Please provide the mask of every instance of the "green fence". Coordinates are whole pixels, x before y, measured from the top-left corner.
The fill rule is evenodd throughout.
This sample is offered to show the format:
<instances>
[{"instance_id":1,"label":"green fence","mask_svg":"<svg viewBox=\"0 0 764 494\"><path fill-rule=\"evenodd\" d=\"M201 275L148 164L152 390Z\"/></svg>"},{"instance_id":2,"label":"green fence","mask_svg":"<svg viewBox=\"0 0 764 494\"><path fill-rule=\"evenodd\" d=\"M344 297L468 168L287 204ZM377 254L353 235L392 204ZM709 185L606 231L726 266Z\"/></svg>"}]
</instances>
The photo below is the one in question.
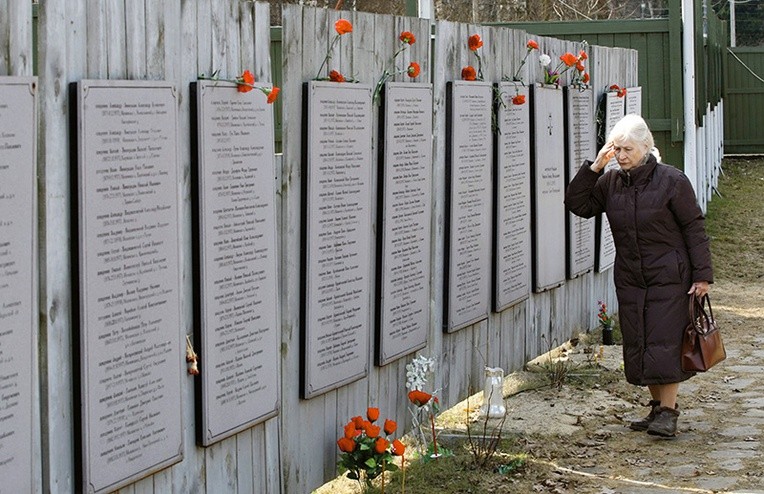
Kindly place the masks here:
<instances>
[{"instance_id":1,"label":"green fence","mask_svg":"<svg viewBox=\"0 0 764 494\"><path fill-rule=\"evenodd\" d=\"M725 65L724 97L725 105L724 110L725 154L764 154L764 90L764 58L764 47L737 47L730 49L725 58Z\"/></svg>"}]
</instances>

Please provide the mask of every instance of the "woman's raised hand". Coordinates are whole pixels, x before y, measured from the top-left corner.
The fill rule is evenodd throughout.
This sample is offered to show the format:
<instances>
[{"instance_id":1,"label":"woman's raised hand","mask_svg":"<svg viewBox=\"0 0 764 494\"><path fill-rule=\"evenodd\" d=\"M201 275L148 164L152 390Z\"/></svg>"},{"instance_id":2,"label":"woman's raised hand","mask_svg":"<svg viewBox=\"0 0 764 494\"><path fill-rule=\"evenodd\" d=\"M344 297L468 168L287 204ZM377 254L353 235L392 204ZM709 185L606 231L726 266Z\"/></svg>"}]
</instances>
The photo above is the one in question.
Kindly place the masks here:
<instances>
[{"instance_id":1,"label":"woman's raised hand","mask_svg":"<svg viewBox=\"0 0 764 494\"><path fill-rule=\"evenodd\" d=\"M595 160L590 167L591 170L599 173L615 155L614 143L612 141L608 141L600 150Z\"/></svg>"}]
</instances>

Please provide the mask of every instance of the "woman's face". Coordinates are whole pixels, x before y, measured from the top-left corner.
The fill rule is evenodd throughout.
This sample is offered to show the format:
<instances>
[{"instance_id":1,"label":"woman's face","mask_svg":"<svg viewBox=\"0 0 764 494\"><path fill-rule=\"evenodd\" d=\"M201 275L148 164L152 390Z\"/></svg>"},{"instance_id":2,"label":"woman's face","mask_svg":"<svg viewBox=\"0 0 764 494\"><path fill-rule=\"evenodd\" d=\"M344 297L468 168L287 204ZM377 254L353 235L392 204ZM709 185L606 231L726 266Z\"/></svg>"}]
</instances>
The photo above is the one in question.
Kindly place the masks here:
<instances>
[{"instance_id":1,"label":"woman's face","mask_svg":"<svg viewBox=\"0 0 764 494\"><path fill-rule=\"evenodd\" d=\"M630 140L624 140L622 141L616 140L612 143L614 144L615 157L622 170L627 171L642 164L643 158L645 157L646 153L645 149Z\"/></svg>"}]
</instances>

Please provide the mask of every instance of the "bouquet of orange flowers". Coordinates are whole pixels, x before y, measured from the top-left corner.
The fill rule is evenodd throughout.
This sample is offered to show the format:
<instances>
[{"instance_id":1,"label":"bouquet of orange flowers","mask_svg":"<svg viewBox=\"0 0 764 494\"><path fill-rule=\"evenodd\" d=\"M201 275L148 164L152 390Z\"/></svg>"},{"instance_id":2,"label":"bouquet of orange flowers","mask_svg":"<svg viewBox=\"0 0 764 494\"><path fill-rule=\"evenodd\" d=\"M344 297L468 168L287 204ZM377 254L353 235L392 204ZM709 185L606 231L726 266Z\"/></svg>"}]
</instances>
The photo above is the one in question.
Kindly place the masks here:
<instances>
[{"instance_id":1,"label":"bouquet of orange flowers","mask_svg":"<svg viewBox=\"0 0 764 494\"><path fill-rule=\"evenodd\" d=\"M371 487L371 481L386 471L393 471L398 469L393 460L393 456L402 456L405 451L405 445L397 439L391 441L389 436L397 430L397 423L392 420L385 420L382 427L375 425L380 413L378 408L370 407L367 411L367 420L360 416L353 417L344 428L344 435L336 442L341 452L339 466L347 471L347 477L359 481L362 485L366 482L367 487Z\"/></svg>"}]
</instances>

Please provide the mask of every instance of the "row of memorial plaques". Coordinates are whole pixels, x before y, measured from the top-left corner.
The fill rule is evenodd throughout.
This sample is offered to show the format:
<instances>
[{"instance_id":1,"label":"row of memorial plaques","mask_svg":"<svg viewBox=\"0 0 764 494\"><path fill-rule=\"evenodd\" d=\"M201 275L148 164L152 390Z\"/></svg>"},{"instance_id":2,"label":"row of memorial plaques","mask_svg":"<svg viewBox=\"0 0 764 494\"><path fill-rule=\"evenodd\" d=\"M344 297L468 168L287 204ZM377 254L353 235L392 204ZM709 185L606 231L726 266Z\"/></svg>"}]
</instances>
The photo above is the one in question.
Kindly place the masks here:
<instances>
[{"instance_id":1,"label":"row of memorial plaques","mask_svg":"<svg viewBox=\"0 0 764 494\"><path fill-rule=\"evenodd\" d=\"M626 114L641 114L641 87L627 88L625 97L613 92L605 93L603 104L604 108L604 130L603 134L605 139L618 121ZM596 227L597 234L596 247L596 268L598 272L603 272L614 266L616 250L609 222L605 213L599 215ZM617 161L614 157L605 167L605 172L619 168Z\"/></svg>"},{"instance_id":2,"label":"row of memorial plaques","mask_svg":"<svg viewBox=\"0 0 764 494\"><path fill-rule=\"evenodd\" d=\"M2 492L33 492L34 425L35 413L34 393L36 378L38 321L37 302L37 218L36 147L37 125L37 79L33 77L0 77L0 213L0 325L0 475Z\"/></svg>"},{"instance_id":3,"label":"row of memorial plaques","mask_svg":"<svg viewBox=\"0 0 764 494\"><path fill-rule=\"evenodd\" d=\"M574 276L593 268L593 239L591 230L575 233L578 247L572 262L562 255L559 240L566 235L563 202L566 158L563 95L561 89L536 88L533 106L511 104L512 95L529 95L526 87L505 83L495 89L490 83L457 81L448 84L447 213L446 225L444 330L452 332L488 317L491 298L495 310L502 310L528 297L532 289L538 292L563 284L566 277L566 265L573 265ZM368 350L372 308L369 302L371 239L370 220L373 203L371 191L372 148L371 87L312 82L305 84L305 130L303 198L302 359L302 397L310 398L365 376L369 367ZM379 149L377 222L382 226L377 240L376 283L379 300L375 307L377 362L380 366L425 346L429 321L432 161L432 92L430 84L388 84L384 93ZM573 160L592 152L593 123L590 90L571 97L576 123L568 133ZM497 133L492 132L493 96L497 89L505 102L497 108ZM531 159L531 121L538 136L533 142L535 160ZM492 239L497 254L491 262L492 245L485 239Z\"/></svg>"},{"instance_id":4,"label":"row of memorial plaques","mask_svg":"<svg viewBox=\"0 0 764 494\"><path fill-rule=\"evenodd\" d=\"M90 492L112 491L182 459L181 384L184 342L181 331L177 91L167 82L85 80L72 85L73 123L78 142L74 150L78 199L73 219L76 235L75 323L80 327L77 363L81 380L78 394L81 435L77 440L82 453L82 490ZM194 168L194 267L198 278L195 291L196 343L204 358L201 376L197 383L197 417L199 442L206 446L277 414L279 353L273 125L272 107L259 92L241 94L232 83L204 81L192 85Z\"/></svg>"},{"instance_id":5,"label":"row of memorial plaques","mask_svg":"<svg viewBox=\"0 0 764 494\"><path fill-rule=\"evenodd\" d=\"M310 82L305 85L306 119L303 194L303 229L302 380L302 397L309 398L367 375L369 366L368 349L372 318L370 301L373 193L372 118L372 87L363 85L339 85L334 83ZM383 226L378 239L376 261L378 302L375 306L377 364L383 365L426 346L429 323L432 184L432 88L430 84L388 83L383 93L384 108L380 128L377 223Z\"/></svg>"}]
</instances>

